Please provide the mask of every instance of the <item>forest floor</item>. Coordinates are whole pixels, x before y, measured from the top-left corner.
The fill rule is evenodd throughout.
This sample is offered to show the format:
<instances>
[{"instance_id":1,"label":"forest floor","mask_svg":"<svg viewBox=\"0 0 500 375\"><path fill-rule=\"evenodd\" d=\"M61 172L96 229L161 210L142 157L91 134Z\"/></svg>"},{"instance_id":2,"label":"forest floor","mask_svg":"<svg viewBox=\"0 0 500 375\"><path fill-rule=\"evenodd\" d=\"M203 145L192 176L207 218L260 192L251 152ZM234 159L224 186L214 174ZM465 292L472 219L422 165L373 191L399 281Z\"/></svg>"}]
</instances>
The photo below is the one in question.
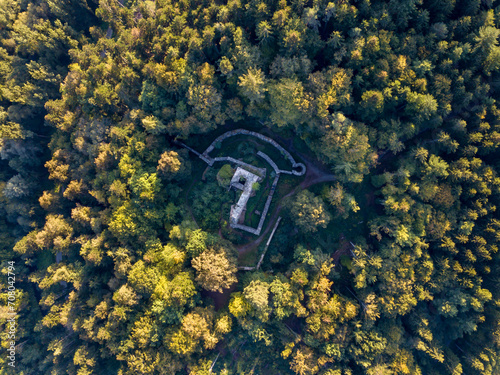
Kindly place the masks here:
<instances>
[{"instance_id":1,"label":"forest floor","mask_svg":"<svg viewBox=\"0 0 500 375\"><path fill-rule=\"evenodd\" d=\"M351 242L345 238L343 234L341 234L339 245L338 249L332 254L332 259L334 264L336 265L339 263L341 256L345 255L349 256L350 250L353 248Z\"/></svg>"},{"instance_id":2,"label":"forest floor","mask_svg":"<svg viewBox=\"0 0 500 375\"><path fill-rule=\"evenodd\" d=\"M215 309L218 310L228 305L229 300L231 295L235 290L237 286L237 282L236 282L226 289L224 289L222 293L217 292L205 291L202 292L203 295L212 299L213 299L214 303Z\"/></svg>"},{"instance_id":3,"label":"forest floor","mask_svg":"<svg viewBox=\"0 0 500 375\"><path fill-rule=\"evenodd\" d=\"M191 218L195 224L198 229L199 227L195 218L192 211L191 206L189 203L189 194L191 191L193 187L198 180L195 179L194 178L186 191L185 198L185 203L187 207Z\"/></svg>"}]
</instances>

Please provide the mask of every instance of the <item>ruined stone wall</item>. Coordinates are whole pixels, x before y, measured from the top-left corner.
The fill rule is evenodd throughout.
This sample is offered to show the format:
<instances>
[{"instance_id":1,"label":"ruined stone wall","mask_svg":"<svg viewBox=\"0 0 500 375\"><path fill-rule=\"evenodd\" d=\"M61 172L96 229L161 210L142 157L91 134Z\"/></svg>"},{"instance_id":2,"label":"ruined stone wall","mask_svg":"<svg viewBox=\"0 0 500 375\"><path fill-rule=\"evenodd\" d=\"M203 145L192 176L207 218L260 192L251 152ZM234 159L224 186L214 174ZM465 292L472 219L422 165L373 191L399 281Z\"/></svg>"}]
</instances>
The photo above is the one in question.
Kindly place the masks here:
<instances>
[{"instance_id":1,"label":"ruined stone wall","mask_svg":"<svg viewBox=\"0 0 500 375\"><path fill-rule=\"evenodd\" d=\"M304 164L300 163L297 163L290 153L280 145L276 141L269 137L263 135L259 133L243 129L238 129L229 131L216 138L204 152L199 157L203 159L210 159L209 153L213 151L216 144L221 142L230 137L241 135L246 135L253 136L265 142L269 143L279 150L282 155L290 162L293 168L299 168L300 171L293 170L289 172L284 170L283 173L298 175L303 175L306 169Z\"/></svg>"}]
</instances>

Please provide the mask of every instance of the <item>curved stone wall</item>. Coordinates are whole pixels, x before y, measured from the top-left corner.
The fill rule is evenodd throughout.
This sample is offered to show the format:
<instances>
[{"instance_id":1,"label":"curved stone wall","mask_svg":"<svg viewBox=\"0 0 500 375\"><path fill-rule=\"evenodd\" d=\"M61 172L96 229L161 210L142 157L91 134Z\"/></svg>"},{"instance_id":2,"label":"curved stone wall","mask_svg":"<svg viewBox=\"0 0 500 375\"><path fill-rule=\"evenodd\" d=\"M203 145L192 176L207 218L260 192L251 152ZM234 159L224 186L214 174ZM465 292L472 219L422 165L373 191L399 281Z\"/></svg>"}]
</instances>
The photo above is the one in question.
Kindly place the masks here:
<instances>
[{"instance_id":1,"label":"curved stone wall","mask_svg":"<svg viewBox=\"0 0 500 375\"><path fill-rule=\"evenodd\" d=\"M223 141L228 138L239 135L246 135L253 136L272 145L279 150L282 155L287 159L288 159L292 166L292 168L299 168L299 171L293 170L290 173L299 176L305 174L306 170L305 165L301 163L297 163L290 153L280 145L276 141L269 137L262 135L262 134L244 129L236 129L225 133L216 138L210 145L202 154L203 158L210 159L209 153L214 149L216 144Z\"/></svg>"},{"instance_id":2,"label":"curved stone wall","mask_svg":"<svg viewBox=\"0 0 500 375\"><path fill-rule=\"evenodd\" d=\"M270 157L266 154L258 150L257 155L260 156L266 160L271 166L278 175L281 171Z\"/></svg>"}]
</instances>

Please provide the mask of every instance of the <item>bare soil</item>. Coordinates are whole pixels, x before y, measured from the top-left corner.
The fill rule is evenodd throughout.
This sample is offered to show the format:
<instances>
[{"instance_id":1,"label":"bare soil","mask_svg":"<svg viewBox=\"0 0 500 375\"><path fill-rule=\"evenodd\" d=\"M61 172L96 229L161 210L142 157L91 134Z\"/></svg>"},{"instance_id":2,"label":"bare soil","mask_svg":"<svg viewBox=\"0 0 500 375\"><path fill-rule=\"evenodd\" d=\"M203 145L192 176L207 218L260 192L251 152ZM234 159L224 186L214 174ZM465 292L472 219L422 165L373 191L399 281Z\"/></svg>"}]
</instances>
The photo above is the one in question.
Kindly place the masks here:
<instances>
[{"instance_id":1,"label":"bare soil","mask_svg":"<svg viewBox=\"0 0 500 375\"><path fill-rule=\"evenodd\" d=\"M226 289L224 289L222 293L208 291L204 291L203 290L202 295L212 298L214 301L215 309L218 310L228 305L230 297L232 292L236 289L237 283L234 283L230 288Z\"/></svg>"},{"instance_id":2,"label":"bare soil","mask_svg":"<svg viewBox=\"0 0 500 375\"><path fill-rule=\"evenodd\" d=\"M351 243L347 240L345 238L343 234L342 233L340 238L338 250L335 251L332 256L333 263L336 265L338 264L342 255L346 255L348 256L350 255L350 251L352 247Z\"/></svg>"}]
</instances>

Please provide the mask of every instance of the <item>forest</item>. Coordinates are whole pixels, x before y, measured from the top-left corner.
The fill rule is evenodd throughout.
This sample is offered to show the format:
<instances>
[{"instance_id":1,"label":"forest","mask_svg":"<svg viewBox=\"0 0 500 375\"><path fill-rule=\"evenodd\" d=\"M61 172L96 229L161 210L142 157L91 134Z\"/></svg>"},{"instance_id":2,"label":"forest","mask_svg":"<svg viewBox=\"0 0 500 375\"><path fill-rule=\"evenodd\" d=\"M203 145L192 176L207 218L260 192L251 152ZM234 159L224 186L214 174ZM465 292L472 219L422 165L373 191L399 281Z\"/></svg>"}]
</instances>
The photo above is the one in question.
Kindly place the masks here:
<instances>
[{"instance_id":1,"label":"forest","mask_svg":"<svg viewBox=\"0 0 500 375\"><path fill-rule=\"evenodd\" d=\"M500 375L500 369L500 151L500 0L0 0L0 374L66 375ZM269 193L273 196L259 236L231 227L230 212L242 192L229 189L237 165L227 162L208 165L187 147L201 153L218 137L238 128L268 136L308 168L304 176L282 174L275 187L276 174L258 152L267 154L283 170L291 168L281 152L256 139L240 135L216 144L211 157L227 156L268 171L266 176L253 183L244 222L256 228Z\"/></svg>"}]
</instances>

